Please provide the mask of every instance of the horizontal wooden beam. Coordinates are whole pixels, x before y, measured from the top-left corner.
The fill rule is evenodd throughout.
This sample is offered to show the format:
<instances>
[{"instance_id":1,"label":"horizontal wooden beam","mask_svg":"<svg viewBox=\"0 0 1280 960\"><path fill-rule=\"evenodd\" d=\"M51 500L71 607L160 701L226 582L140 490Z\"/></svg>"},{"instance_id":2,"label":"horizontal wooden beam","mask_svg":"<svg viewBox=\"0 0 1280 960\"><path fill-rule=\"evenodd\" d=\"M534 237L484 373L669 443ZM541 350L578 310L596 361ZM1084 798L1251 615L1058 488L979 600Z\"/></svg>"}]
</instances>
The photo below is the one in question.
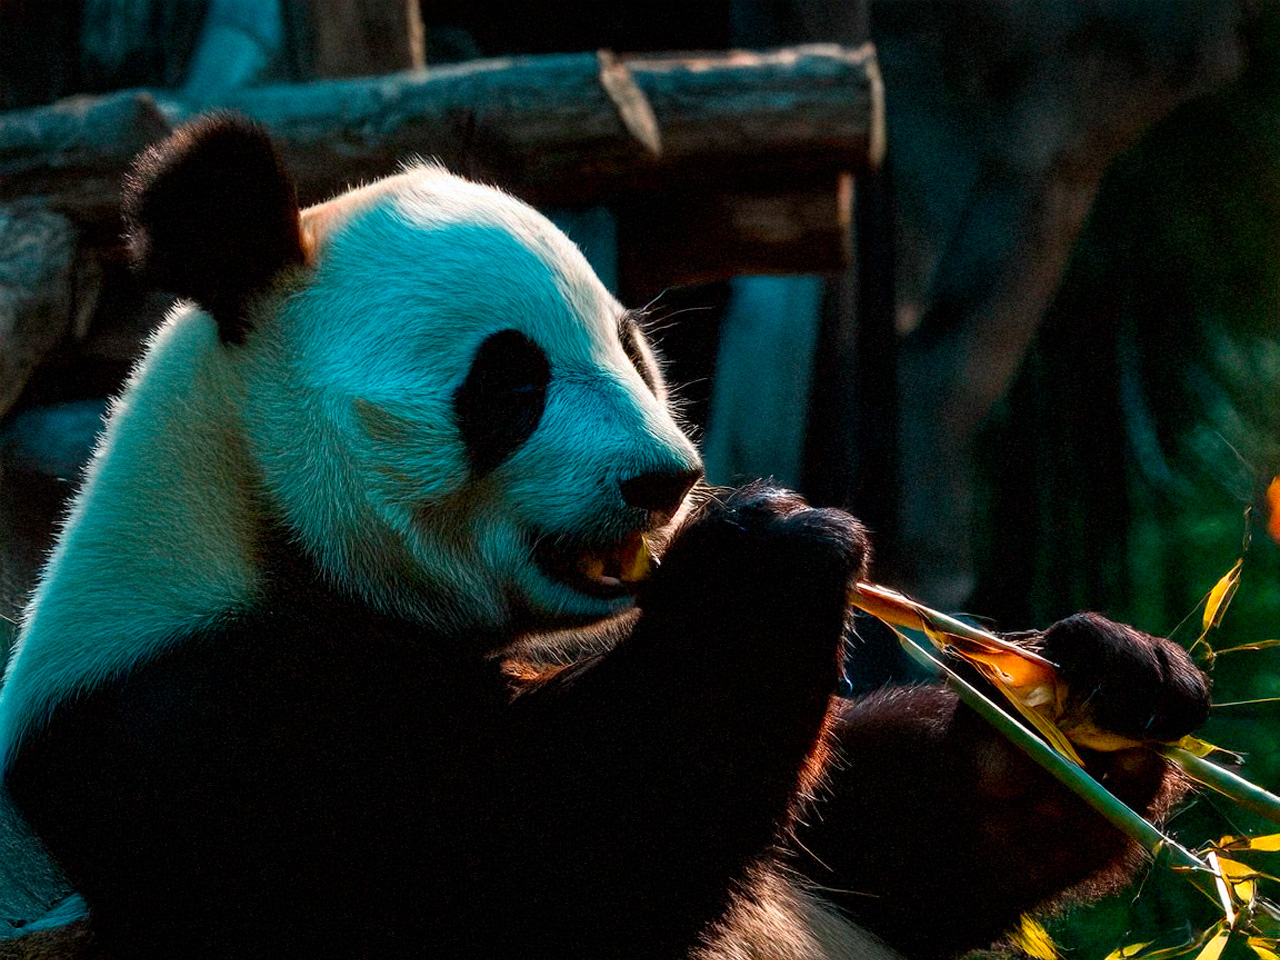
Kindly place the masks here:
<instances>
[{"instance_id":1,"label":"horizontal wooden beam","mask_svg":"<svg viewBox=\"0 0 1280 960\"><path fill-rule=\"evenodd\" d=\"M872 48L822 45L759 53L740 52L615 58L593 53L496 59L382 76L252 88L199 107L158 91L128 90L104 96L71 98L49 106L0 114L0 200L29 195L43 195L53 209L81 224L113 227L120 179L134 154L205 108L233 109L262 122L278 140L306 201L323 198L351 183L386 174L409 156L437 157L461 172L485 177L539 204L592 204L710 174L727 184L740 174L758 182L762 174L832 173L865 165L879 140L882 120L874 88L875 64Z\"/></svg>"}]
</instances>

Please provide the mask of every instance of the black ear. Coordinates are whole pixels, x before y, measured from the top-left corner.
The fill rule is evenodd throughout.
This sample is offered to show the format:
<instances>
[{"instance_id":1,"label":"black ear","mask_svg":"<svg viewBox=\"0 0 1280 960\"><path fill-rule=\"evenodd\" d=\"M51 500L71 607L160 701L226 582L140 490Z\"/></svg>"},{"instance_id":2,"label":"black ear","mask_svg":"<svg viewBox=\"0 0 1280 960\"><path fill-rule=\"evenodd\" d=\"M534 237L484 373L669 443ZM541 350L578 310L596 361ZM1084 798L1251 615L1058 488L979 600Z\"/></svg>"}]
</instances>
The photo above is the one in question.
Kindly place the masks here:
<instances>
[{"instance_id":1,"label":"black ear","mask_svg":"<svg viewBox=\"0 0 1280 960\"><path fill-rule=\"evenodd\" d=\"M220 339L229 343L241 343L249 329L248 306L284 268L304 263L295 186L263 128L234 114L211 114L182 127L139 157L124 184L123 211L127 242L135 267L157 286L202 305L217 321Z\"/></svg>"}]
</instances>

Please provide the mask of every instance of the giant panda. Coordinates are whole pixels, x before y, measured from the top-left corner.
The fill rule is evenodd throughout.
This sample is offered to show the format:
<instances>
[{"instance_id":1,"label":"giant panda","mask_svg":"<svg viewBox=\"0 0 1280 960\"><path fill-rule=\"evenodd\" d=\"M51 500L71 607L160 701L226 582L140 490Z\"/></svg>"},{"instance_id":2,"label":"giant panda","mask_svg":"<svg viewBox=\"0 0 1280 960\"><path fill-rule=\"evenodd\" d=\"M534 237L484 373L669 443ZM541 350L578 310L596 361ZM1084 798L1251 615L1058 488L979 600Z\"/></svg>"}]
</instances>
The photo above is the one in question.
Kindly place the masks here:
<instances>
[{"instance_id":1,"label":"giant panda","mask_svg":"<svg viewBox=\"0 0 1280 960\"><path fill-rule=\"evenodd\" d=\"M0 761L6 793L88 903L93 954L114 958L700 958L704 960L941 957L993 939L1024 910L1073 886L1113 883L1133 867L1127 844L938 687L905 688L854 701L835 698L849 626L847 588L867 571L868 535L853 518L765 485L696 493L700 457L680 426L638 317L615 302L565 235L515 198L423 163L300 212L289 177L261 128L222 114L184 128L142 158L126 190L131 249L153 282L186 298L159 329L119 400L26 614L0 699ZM1196 726L1208 708L1204 680L1176 646L1090 614L1059 623L1037 640L1099 723L1140 738L1168 739ZM1090 755L1093 771L1132 804L1157 816L1179 788L1150 750Z\"/></svg>"}]
</instances>

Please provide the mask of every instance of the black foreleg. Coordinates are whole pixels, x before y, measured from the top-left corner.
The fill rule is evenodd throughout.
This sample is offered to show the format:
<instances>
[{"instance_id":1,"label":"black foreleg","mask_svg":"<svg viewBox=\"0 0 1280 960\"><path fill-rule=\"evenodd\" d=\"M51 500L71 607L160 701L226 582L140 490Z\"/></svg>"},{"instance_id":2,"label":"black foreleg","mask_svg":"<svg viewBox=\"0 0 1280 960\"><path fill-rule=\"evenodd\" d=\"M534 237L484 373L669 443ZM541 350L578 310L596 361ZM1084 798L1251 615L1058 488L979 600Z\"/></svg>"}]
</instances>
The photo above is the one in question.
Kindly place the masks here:
<instances>
[{"instance_id":1,"label":"black foreleg","mask_svg":"<svg viewBox=\"0 0 1280 960\"><path fill-rule=\"evenodd\" d=\"M514 752L528 759L518 793L542 798L541 814L555 850L536 844L523 850L532 877L553 863L558 902L575 911L573 953L595 941L607 956L682 956L703 928L727 907L734 882L767 852L809 775L816 771L838 673L850 580L863 569L866 536L853 519L837 511L810 510L795 496L756 487L704 508L678 535L639 600L641 615L633 633L595 665L567 673L527 698L520 721L522 747Z\"/></svg>"},{"instance_id":2,"label":"black foreleg","mask_svg":"<svg viewBox=\"0 0 1280 960\"><path fill-rule=\"evenodd\" d=\"M1126 882L1142 859L1138 848L941 686L886 691L840 705L837 728L843 759L833 766L829 798L798 828L797 865L843 908L908 956L938 958L990 943L1013 926L1021 914L1067 891L1093 897ZM1208 704L1206 682L1179 647L1092 615L1065 620L1044 634L1043 649L1070 684L1069 710L1086 710L1099 726L1136 738L1174 739L1204 721ZM1081 749L1091 773L1124 802L1158 821L1186 787L1159 756L1141 747L1104 753Z\"/></svg>"}]
</instances>

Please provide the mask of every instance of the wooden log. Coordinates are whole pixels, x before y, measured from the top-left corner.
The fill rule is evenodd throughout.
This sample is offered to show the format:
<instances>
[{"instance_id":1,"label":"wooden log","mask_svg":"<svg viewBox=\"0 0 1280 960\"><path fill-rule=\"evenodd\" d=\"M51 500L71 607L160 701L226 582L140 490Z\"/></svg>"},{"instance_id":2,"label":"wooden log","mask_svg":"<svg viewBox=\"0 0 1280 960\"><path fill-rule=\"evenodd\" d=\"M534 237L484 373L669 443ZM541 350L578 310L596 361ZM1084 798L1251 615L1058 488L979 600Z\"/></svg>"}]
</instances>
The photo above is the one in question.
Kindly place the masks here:
<instances>
[{"instance_id":1,"label":"wooden log","mask_svg":"<svg viewBox=\"0 0 1280 960\"><path fill-rule=\"evenodd\" d=\"M0 202L31 196L42 197L53 210L70 218L90 235L104 232L113 237L118 231L118 209L121 180L137 152L171 132L170 121L149 92L130 89L100 97L79 96L65 99L50 106L0 114Z\"/></svg>"},{"instance_id":2,"label":"wooden log","mask_svg":"<svg viewBox=\"0 0 1280 960\"><path fill-rule=\"evenodd\" d=\"M42 358L70 333L83 334L96 292L79 281L86 279L85 273L77 271L76 231L64 217L50 211L37 201L29 199L0 207L0 416L13 404Z\"/></svg>"},{"instance_id":3,"label":"wooden log","mask_svg":"<svg viewBox=\"0 0 1280 960\"><path fill-rule=\"evenodd\" d=\"M651 108L662 146L658 156L634 135L600 77L612 64L591 53L490 60L373 78L331 80L239 91L219 104L259 120L277 137L305 200L318 199L351 182L386 174L407 156L437 156L465 172L479 172L541 205L591 203L695 176L726 182L739 175L757 179L773 171L833 173L862 165L882 126L881 111L871 92L872 49L821 45L769 52L637 57L621 61ZM192 115L192 108L178 100L133 89L98 98L74 98L46 107L0 114L0 200L36 193L77 222L113 224L120 178L136 150Z\"/></svg>"}]
</instances>

